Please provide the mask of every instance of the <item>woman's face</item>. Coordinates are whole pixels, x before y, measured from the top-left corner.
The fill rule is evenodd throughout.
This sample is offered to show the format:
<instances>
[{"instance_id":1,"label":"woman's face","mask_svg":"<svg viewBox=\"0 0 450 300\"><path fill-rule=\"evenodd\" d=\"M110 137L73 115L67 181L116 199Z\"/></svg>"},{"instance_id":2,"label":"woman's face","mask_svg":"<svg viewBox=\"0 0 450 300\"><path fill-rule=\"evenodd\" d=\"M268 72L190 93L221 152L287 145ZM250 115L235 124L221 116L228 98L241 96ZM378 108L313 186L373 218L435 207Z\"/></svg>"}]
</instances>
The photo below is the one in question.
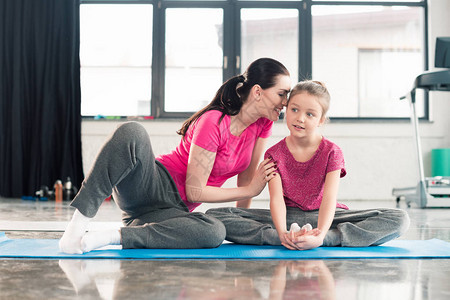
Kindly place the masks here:
<instances>
[{"instance_id":1,"label":"woman's face","mask_svg":"<svg viewBox=\"0 0 450 300\"><path fill-rule=\"evenodd\" d=\"M265 89L261 90L261 102L260 112L262 116L273 121L277 121L282 110L286 106L287 100L287 96L291 88L291 80L289 76L285 75L279 75L276 79L276 84L272 87Z\"/></svg>"}]
</instances>

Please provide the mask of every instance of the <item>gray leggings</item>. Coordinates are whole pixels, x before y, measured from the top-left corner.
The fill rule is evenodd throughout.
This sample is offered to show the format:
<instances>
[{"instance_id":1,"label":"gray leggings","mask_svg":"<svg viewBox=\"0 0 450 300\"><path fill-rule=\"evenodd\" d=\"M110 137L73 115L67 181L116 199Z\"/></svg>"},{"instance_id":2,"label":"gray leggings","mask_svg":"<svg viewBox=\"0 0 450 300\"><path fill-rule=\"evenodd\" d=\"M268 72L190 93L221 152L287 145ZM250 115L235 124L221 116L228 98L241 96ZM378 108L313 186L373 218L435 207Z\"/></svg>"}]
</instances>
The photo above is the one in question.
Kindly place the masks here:
<instances>
[{"instance_id":1,"label":"gray leggings","mask_svg":"<svg viewBox=\"0 0 450 300\"><path fill-rule=\"evenodd\" d=\"M105 198L112 194L117 205L122 210L123 222L126 227L121 228L121 243L124 248L208 248L220 246L225 237L225 226L214 217L195 212L191 213L180 197L176 186L172 178L164 166L155 159L147 131L137 122L128 122L120 126L106 142L98 155L90 172L83 182L82 186L71 204L87 217L94 217Z\"/></svg>"},{"instance_id":2,"label":"gray leggings","mask_svg":"<svg viewBox=\"0 0 450 300\"><path fill-rule=\"evenodd\" d=\"M331 228L339 231L341 238L340 246L355 247L361 247L381 244L398 237L407 231L410 222L409 217L405 211L397 209L385 209L351 210L337 209L335 215ZM228 207L207 210L206 214L215 217L223 222L226 228L226 239L233 242L243 244L266 245L281 245L280 241L271 217L270 210L264 209L244 209ZM297 223L301 226L309 222L315 228L317 227L318 215L318 210L314 211L303 211L297 208L291 207L287 207L287 229L293 222ZM323 246L329 246L325 237ZM327 239L331 239L330 235Z\"/></svg>"}]
</instances>

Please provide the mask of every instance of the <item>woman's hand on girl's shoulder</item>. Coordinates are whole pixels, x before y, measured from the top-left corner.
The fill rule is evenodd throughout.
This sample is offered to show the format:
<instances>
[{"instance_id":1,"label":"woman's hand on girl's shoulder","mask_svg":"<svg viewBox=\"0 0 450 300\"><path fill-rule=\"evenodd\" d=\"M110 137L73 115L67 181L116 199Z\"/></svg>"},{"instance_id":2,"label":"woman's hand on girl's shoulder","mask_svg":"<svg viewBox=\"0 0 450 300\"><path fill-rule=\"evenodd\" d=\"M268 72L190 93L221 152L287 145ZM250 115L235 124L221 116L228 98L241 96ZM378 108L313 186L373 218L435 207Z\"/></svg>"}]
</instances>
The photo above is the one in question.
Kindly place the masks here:
<instances>
[{"instance_id":1,"label":"woman's hand on girl's shoulder","mask_svg":"<svg viewBox=\"0 0 450 300\"><path fill-rule=\"evenodd\" d=\"M251 181L249 186L250 192L252 196L256 196L260 194L266 185L268 181L275 177L277 169L276 165L271 158L267 158L260 163L257 168Z\"/></svg>"}]
</instances>

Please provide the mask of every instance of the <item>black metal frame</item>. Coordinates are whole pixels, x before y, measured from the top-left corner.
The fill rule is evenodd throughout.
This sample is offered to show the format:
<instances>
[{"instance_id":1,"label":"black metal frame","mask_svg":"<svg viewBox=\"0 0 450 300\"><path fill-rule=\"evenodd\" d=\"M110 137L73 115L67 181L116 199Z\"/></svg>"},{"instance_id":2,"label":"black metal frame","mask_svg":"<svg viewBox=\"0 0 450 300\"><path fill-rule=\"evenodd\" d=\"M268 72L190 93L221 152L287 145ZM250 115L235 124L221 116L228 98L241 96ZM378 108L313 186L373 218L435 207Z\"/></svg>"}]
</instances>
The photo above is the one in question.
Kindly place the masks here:
<instances>
[{"instance_id":1,"label":"black metal frame","mask_svg":"<svg viewBox=\"0 0 450 300\"><path fill-rule=\"evenodd\" d=\"M229 78L241 72L240 68L236 68L236 59L241 56L240 49L240 9L245 8L284 8L299 9L299 54L298 67L299 73L297 78L306 78L311 77L312 71L312 25L311 6L316 5L331 5L335 6L346 5L359 6L364 5L424 7L424 68L428 71L428 9L427 0L419 2L375 1L323 1L309 0L287 1L259 1L237 0L206 0L202 1L158 0L80 0L80 4L153 4L153 40L151 110L153 118L188 118L193 112L164 112L165 45L165 9L170 8L222 8L224 12L224 34L223 38L224 48L224 55L228 60L228 67L223 69L223 79ZM409 120L409 118L377 117L336 117L330 119L347 121L364 120L374 121L381 120ZM429 120L428 93L425 97L425 115L423 119Z\"/></svg>"}]
</instances>

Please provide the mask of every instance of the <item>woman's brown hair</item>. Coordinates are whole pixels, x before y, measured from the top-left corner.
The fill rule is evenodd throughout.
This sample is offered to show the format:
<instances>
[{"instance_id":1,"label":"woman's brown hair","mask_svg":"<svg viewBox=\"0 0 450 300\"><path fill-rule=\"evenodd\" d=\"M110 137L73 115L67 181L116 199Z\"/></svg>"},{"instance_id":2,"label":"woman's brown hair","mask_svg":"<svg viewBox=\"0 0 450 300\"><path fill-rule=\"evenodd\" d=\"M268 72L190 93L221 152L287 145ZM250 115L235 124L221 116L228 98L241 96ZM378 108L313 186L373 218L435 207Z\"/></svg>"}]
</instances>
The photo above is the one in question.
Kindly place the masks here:
<instances>
[{"instance_id":1,"label":"woman's brown hair","mask_svg":"<svg viewBox=\"0 0 450 300\"><path fill-rule=\"evenodd\" d=\"M284 65L276 60L269 58L260 58L251 63L245 72L241 75L234 76L228 80L220 87L212 101L205 107L196 113L184 122L180 130L176 132L184 137L190 125L206 112L212 110L217 110L223 112L219 122L222 120L225 115L237 115L240 111L244 102L246 101L252 87L257 84L263 89L266 89L272 87L276 84L277 76L281 75L285 75L289 76L289 72Z\"/></svg>"}]
</instances>

